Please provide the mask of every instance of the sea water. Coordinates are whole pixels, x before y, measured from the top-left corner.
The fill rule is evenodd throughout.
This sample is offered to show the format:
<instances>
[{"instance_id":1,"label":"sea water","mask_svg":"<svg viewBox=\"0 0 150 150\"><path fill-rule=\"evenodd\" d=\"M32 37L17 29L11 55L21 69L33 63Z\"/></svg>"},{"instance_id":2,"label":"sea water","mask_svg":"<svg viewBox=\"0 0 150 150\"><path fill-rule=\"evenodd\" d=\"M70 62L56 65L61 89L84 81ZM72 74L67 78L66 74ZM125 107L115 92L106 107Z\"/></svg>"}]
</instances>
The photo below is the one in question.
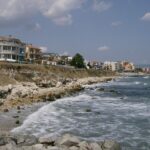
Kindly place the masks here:
<instances>
[{"instance_id":1,"label":"sea water","mask_svg":"<svg viewBox=\"0 0 150 150\"><path fill-rule=\"evenodd\" d=\"M106 139L113 139L118 141L121 145L123 150L150 150L150 76L140 76L138 77L123 77L107 83L103 83L87 86L85 86L85 90L71 97L67 97L46 105L41 108L36 112L27 117L22 126L14 129L13 132L21 134L32 134L36 136L46 136L61 135L65 133L70 133L87 140L98 141Z\"/></svg>"}]
</instances>

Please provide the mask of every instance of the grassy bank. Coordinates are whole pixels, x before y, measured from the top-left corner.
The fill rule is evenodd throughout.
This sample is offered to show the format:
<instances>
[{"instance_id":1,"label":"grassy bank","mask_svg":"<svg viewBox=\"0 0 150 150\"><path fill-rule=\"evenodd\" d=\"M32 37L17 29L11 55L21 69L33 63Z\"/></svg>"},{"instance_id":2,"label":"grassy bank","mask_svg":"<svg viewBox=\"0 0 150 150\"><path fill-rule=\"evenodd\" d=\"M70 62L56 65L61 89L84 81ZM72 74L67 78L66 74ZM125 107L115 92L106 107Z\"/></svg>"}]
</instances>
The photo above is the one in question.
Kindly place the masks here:
<instances>
[{"instance_id":1,"label":"grassy bank","mask_svg":"<svg viewBox=\"0 0 150 150\"><path fill-rule=\"evenodd\" d=\"M56 66L48 66L29 64L20 64L2 63L1 61L0 66L0 77L1 75L0 82L0 86L2 86L10 84L14 84L20 82L33 82L38 81L34 78L49 80L57 80L61 78L76 78L95 77L108 76L112 76L116 73L113 72L96 70L77 69L68 68Z\"/></svg>"}]
</instances>

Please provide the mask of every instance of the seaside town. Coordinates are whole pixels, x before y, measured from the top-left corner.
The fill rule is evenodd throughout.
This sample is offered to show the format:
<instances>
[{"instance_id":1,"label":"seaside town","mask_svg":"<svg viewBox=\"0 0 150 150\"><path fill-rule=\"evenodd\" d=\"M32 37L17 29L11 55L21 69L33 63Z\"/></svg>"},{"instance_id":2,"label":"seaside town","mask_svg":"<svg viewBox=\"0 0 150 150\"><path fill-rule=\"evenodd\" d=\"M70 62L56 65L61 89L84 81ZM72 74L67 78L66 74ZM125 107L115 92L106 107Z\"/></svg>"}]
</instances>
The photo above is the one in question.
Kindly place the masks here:
<instances>
[{"instance_id":1,"label":"seaside town","mask_svg":"<svg viewBox=\"0 0 150 150\"><path fill-rule=\"evenodd\" d=\"M42 48L37 46L35 46L32 44L28 44L23 42L19 39L12 37L14 36L8 35L10 36L0 36L0 61L5 62L17 63L24 64L36 64L49 65L67 67L74 67L70 65L73 58L72 56L66 55L61 55L54 52L43 52ZM84 61L85 67L85 68L89 69L104 70L114 71L121 72L134 72L136 69L135 65L131 62L127 61L107 61L103 62L99 61L89 61L85 59ZM148 73L150 73L150 68L141 68L143 72Z\"/></svg>"}]
</instances>

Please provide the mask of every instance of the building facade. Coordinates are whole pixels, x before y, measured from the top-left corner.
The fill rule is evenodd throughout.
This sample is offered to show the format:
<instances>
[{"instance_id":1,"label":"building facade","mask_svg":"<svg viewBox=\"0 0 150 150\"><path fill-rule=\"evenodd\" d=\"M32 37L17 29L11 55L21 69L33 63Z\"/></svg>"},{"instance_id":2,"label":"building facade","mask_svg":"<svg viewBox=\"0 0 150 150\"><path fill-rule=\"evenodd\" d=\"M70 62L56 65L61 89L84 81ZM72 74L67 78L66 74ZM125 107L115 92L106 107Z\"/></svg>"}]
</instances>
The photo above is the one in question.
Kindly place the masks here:
<instances>
[{"instance_id":1,"label":"building facade","mask_svg":"<svg viewBox=\"0 0 150 150\"><path fill-rule=\"evenodd\" d=\"M42 53L42 64L47 65L57 65L60 60L61 60L61 56L58 55L60 54L54 53Z\"/></svg>"},{"instance_id":2,"label":"building facade","mask_svg":"<svg viewBox=\"0 0 150 150\"><path fill-rule=\"evenodd\" d=\"M106 70L115 71L121 71L122 70L122 66L120 62L112 62L106 61L105 63L104 61L104 66L102 67Z\"/></svg>"},{"instance_id":3,"label":"building facade","mask_svg":"<svg viewBox=\"0 0 150 150\"><path fill-rule=\"evenodd\" d=\"M35 63L39 61L40 61L40 60L42 57L42 52L41 48L34 46L31 44L30 45L26 45L25 55L25 59L26 61L31 63Z\"/></svg>"},{"instance_id":4,"label":"building facade","mask_svg":"<svg viewBox=\"0 0 150 150\"><path fill-rule=\"evenodd\" d=\"M24 43L20 40L16 38L14 38L11 36L6 37L4 36L0 36L0 61L18 62L20 62L24 61L25 51L25 43Z\"/></svg>"},{"instance_id":5,"label":"building facade","mask_svg":"<svg viewBox=\"0 0 150 150\"><path fill-rule=\"evenodd\" d=\"M135 67L133 63L131 62L126 61L122 61L121 64L123 68L123 70L128 72L136 70L135 69Z\"/></svg>"}]
</instances>

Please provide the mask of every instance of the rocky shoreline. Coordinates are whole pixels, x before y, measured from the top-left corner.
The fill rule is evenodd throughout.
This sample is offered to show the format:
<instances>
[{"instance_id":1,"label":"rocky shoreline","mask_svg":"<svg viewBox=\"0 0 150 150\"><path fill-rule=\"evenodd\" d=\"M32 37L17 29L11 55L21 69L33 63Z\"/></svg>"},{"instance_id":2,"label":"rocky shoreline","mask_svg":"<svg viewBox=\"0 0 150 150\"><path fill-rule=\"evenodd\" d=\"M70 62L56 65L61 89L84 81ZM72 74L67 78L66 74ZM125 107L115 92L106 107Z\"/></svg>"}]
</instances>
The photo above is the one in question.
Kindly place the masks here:
<instances>
[{"instance_id":1,"label":"rocky shoreline","mask_svg":"<svg viewBox=\"0 0 150 150\"><path fill-rule=\"evenodd\" d=\"M69 134L65 134L65 135L57 137L43 137L37 138L33 136L29 136L13 135L1 135L0 138L0 150L121 150L120 144L113 140L98 141L98 142L87 141L80 139L77 137Z\"/></svg>"},{"instance_id":2,"label":"rocky shoreline","mask_svg":"<svg viewBox=\"0 0 150 150\"><path fill-rule=\"evenodd\" d=\"M10 84L6 86L0 86L0 111L7 112L12 108L20 108L20 106L29 105L33 104L33 103L49 101L54 101L57 99L62 98L62 97L71 95L73 93L80 91L84 89L83 85L88 84L92 84L100 82L106 82L111 80L115 78L115 76L112 76L108 77L92 77L77 79L66 79L62 81L57 81L57 83L51 87L46 88L46 84L50 84L45 82L43 87L38 86L33 82L21 82L17 84L14 85Z\"/></svg>"},{"instance_id":3,"label":"rocky shoreline","mask_svg":"<svg viewBox=\"0 0 150 150\"><path fill-rule=\"evenodd\" d=\"M6 120L3 125L0 122L0 129L1 127L0 136L0 150L62 150L117 150L121 150L120 145L116 141L110 140L101 141L97 142L87 141L80 139L72 135L66 134L60 137L39 137L39 138L32 136L14 135L10 133L11 129L20 125L24 120L27 116L35 111L43 105L52 101L54 101L65 96L68 96L76 92L80 91L84 89L84 85L97 83L102 82L106 82L116 78L116 76L110 76L106 77L91 77L76 79L68 79L61 81L63 82L58 81L55 86L51 87L38 87L35 83L27 82L21 82L17 84L0 87L0 113L5 114L4 119L10 113L11 115ZM3 130L3 127L8 126L6 125L10 126L10 130ZM35 104L39 104L35 110L31 110ZM20 121L20 118L24 113L25 117ZM11 125L10 117L13 121L17 120ZM0 120L4 120L0 114ZM26 106L31 106L31 108L26 108ZM15 111L15 113L12 113L13 108ZM41 105L40 107L40 103L44 103ZM30 113L29 112L30 109Z\"/></svg>"}]
</instances>

